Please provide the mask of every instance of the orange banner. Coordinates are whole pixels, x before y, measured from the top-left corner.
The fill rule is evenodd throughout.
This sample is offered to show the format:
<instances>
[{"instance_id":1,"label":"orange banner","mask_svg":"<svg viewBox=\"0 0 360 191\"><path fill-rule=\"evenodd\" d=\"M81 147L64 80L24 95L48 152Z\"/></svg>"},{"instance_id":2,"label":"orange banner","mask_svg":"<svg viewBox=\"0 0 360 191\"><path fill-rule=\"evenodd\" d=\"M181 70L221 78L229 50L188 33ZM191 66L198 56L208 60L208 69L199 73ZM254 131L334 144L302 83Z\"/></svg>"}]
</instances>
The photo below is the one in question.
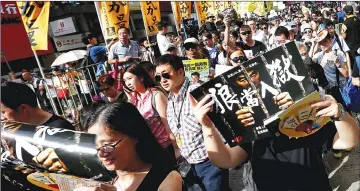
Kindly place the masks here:
<instances>
[{"instance_id":1,"label":"orange banner","mask_svg":"<svg viewBox=\"0 0 360 191\"><path fill-rule=\"evenodd\" d=\"M157 25L160 21L161 23L160 7L160 3L157 1L146 1L140 3L143 18L146 31L146 33L148 36L156 34L158 31L158 27Z\"/></svg>"}]
</instances>

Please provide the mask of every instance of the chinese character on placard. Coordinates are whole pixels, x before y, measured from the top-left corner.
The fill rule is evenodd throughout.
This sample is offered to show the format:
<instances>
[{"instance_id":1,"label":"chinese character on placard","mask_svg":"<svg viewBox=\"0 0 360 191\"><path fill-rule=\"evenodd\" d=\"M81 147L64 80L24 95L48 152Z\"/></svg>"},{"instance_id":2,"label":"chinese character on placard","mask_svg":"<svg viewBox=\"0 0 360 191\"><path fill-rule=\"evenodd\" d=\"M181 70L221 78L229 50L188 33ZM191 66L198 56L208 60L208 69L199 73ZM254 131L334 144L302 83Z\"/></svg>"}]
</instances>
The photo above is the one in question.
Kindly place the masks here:
<instances>
[{"instance_id":1,"label":"chinese character on placard","mask_svg":"<svg viewBox=\"0 0 360 191\"><path fill-rule=\"evenodd\" d=\"M290 81L291 78L299 82L300 82L306 77L304 76L298 76L291 73L289 69L290 65L290 59L292 58L285 58L282 54L282 60L284 64L284 68L282 68L281 63L282 62L278 59L274 59L276 60L271 62L273 63L271 65L267 64L266 67L271 71L269 72L273 80L273 85L278 86L276 87L281 87L281 84L285 84L286 82Z\"/></svg>"},{"instance_id":2,"label":"chinese character on placard","mask_svg":"<svg viewBox=\"0 0 360 191\"><path fill-rule=\"evenodd\" d=\"M36 46L37 44L35 41L34 37L33 39L34 35L34 30L33 30L29 32L28 31L28 36L31 46Z\"/></svg>"},{"instance_id":3,"label":"chinese character on placard","mask_svg":"<svg viewBox=\"0 0 360 191\"><path fill-rule=\"evenodd\" d=\"M266 94L266 91L269 91L273 96L274 94L274 96L279 94L280 92L276 89L272 87L265 83L266 82L261 81L260 84L261 84L261 88L262 98L265 98Z\"/></svg>"},{"instance_id":4,"label":"chinese character on placard","mask_svg":"<svg viewBox=\"0 0 360 191\"><path fill-rule=\"evenodd\" d=\"M252 89L250 86L249 89L244 89L242 93L241 92L241 96L242 96L240 100L241 100L241 103L244 103L244 99L246 99L247 103L247 106L252 107L259 106L259 102L257 98L255 97L254 99L253 95L255 95L257 93L256 90L252 90Z\"/></svg>"},{"instance_id":5,"label":"chinese character on placard","mask_svg":"<svg viewBox=\"0 0 360 191\"><path fill-rule=\"evenodd\" d=\"M5 7L7 13L10 14L17 14L17 10L15 4L6 4ZM1 13L5 13L4 12L2 8L2 5L1 7Z\"/></svg>"},{"instance_id":6,"label":"chinese character on placard","mask_svg":"<svg viewBox=\"0 0 360 191\"><path fill-rule=\"evenodd\" d=\"M220 96L220 97L225 104L225 106L228 108L226 109L232 110L233 106L233 104L237 104L241 103L236 98L237 94L231 95L230 92L228 85L225 85L219 83L215 84L215 88L211 88L208 90L214 98L216 95ZM217 99L215 101L217 102L222 110L221 111L222 115L225 112L224 107Z\"/></svg>"},{"instance_id":7,"label":"chinese character on placard","mask_svg":"<svg viewBox=\"0 0 360 191\"><path fill-rule=\"evenodd\" d=\"M205 2L207 1L203 1L201 2L203 6L202 7L202 12L208 12L208 8L209 8L208 4Z\"/></svg>"}]
</instances>

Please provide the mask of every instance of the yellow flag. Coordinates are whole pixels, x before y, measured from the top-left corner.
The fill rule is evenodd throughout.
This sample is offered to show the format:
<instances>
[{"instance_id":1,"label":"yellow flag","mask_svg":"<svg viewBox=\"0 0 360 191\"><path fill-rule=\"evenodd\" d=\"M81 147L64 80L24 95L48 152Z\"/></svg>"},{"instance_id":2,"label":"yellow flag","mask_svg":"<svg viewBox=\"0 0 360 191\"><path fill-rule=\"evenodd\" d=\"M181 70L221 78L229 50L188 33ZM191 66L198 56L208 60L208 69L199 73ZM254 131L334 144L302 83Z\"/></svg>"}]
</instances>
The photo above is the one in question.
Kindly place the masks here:
<instances>
[{"instance_id":1,"label":"yellow flag","mask_svg":"<svg viewBox=\"0 0 360 191\"><path fill-rule=\"evenodd\" d=\"M209 15L213 13L214 7L213 8L214 4L212 2L204 1L196 1L195 4L196 11L198 20L199 26L200 27L204 24L206 23L206 19Z\"/></svg>"},{"instance_id":2,"label":"yellow flag","mask_svg":"<svg viewBox=\"0 0 360 191\"><path fill-rule=\"evenodd\" d=\"M28 35L32 50L48 50L48 32L49 18L50 2L33 1L29 2L24 1L20 2L16 2L26 31Z\"/></svg>"},{"instance_id":3,"label":"yellow flag","mask_svg":"<svg viewBox=\"0 0 360 191\"><path fill-rule=\"evenodd\" d=\"M224 2L226 3L225 6L227 8L232 8L236 10L234 11L238 11L238 4L240 3L233 1L226 1L228 2Z\"/></svg>"},{"instance_id":4,"label":"yellow flag","mask_svg":"<svg viewBox=\"0 0 360 191\"><path fill-rule=\"evenodd\" d=\"M252 2L249 4L248 11L251 12L252 12L256 14L261 16L265 16L266 12L265 10L265 6L264 2Z\"/></svg>"},{"instance_id":5,"label":"yellow flag","mask_svg":"<svg viewBox=\"0 0 360 191\"><path fill-rule=\"evenodd\" d=\"M180 29L180 25L181 25L183 19L187 19L191 18L191 2L186 2L182 1L178 2L176 1L175 1L171 2L173 13L175 16L176 24L178 25L177 28L178 29Z\"/></svg>"},{"instance_id":6,"label":"yellow flag","mask_svg":"<svg viewBox=\"0 0 360 191\"><path fill-rule=\"evenodd\" d=\"M161 21L160 10L160 3L157 1L145 1L140 3L143 18L146 31L147 35L153 35L157 33L158 32L158 28L157 24Z\"/></svg>"},{"instance_id":7,"label":"yellow flag","mask_svg":"<svg viewBox=\"0 0 360 191\"><path fill-rule=\"evenodd\" d=\"M129 28L129 15L130 11L129 2L111 1L105 1L103 2L97 2L99 6L100 10L101 17L105 38L106 40L111 39L117 37L117 31L120 27L124 27Z\"/></svg>"},{"instance_id":8,"label":"yellow flag","mask_svg":"<svg viewBox=\"0 0 360 191\"><path fill-rule=\"evenodd\" d=\"M226 2L215 1L214 3L213 1L214 7L214 13L212 13L216 15L223 11L226 7Z\"/></svg>"}]
</instances>

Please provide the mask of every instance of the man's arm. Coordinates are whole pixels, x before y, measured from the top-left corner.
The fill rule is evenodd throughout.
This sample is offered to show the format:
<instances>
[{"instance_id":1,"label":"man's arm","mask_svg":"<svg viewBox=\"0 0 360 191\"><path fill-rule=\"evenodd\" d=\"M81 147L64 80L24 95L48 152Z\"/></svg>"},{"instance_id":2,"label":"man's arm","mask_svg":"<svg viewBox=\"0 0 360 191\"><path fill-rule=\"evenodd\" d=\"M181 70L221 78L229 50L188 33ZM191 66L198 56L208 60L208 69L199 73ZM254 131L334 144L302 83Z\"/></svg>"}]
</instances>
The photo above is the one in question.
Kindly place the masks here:
<instances>
[{"instance_id":1,"label":"man's arm","mask_svg":"<svg viewBox=\"0 0 360 191\"><path fill-rule=\"evenodd\" d=\"M206 103L210 98L209 94L203 99L197 103L194 98L190 95L189 97L191 105L194 111L195 116L202 126L203 135L206 149L209 157L211 161L215 166L226 169L232 168L237 166L247 160L248 155L247 152L240 147L236 146L236 147L231 148L227 145L225 145L219 133L216 129L213 123L206 114L210 111L214 102L213 100L208 103Z\"/></svg>"},{"instance_id":2,"label":"man's arm","mask_svg":"<svg viewBox=\"0 0 360 191\"><path fill-rule=\"evenodd\" d=\"M225 19L224 17L224 21L223 19L225 26L224 37L224 41L227 45L228 46L231 48L235 48L236 46L235 42L231 41L230 38L230 30L231 22L231 18L227 17Z\"/></svg>"}]
</instances>

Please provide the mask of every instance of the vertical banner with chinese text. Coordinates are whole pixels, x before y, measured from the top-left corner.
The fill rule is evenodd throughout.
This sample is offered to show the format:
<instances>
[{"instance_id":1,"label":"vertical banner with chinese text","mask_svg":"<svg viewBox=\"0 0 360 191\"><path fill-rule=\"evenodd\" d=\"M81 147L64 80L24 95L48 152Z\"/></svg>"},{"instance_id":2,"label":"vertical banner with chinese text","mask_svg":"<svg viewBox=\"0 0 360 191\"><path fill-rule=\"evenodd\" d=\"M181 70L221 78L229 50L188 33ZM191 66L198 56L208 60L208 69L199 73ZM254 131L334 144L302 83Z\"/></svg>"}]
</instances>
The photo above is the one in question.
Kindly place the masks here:
<instances>
[{"instance_id":1,"label":"vertical banner with chinese text","mask_svg":"<svg viewBox=\"0 0 360 191\"><path fill-rule=\"evenodd\" d=\"M32 50L48 50L48 32L49 18L50 2L33 1L27 2L23 1L21 2L17 2L18 8L21 15L22 20L30 42Z\"/></svg>"},{"instance_id":2,"label":"vertical banner with chinese text","mask_svg":"<svg viewBox=\"0 0 360 191\"><path fill-rule=\"evenodd\" d=\"M226 2L214 1L216 2L212 2L214 6L213 13L213 14L217 16L217 14L218 14L223 11L226 7Z\"/></svg>"},{"instance_id":3,"label":"vertical banner with chinese text","mask_svg":"<svg viewBox=\"0 0 360 191\"><path fill-rule=\"evenodd\" d=\"M182 1L178 2L171 2L171 4L174 16L175 16L175 21L177 26L177 30L180 30L180 26L182 22L183 19L187 19L191 18L191 2L187 2Z\"/></svg>"},{"instance_id":4,"label":"vertical banner with chinese text","mask_svg":"<svg viewBox=\"0 0 360 191\"><path fill-rule=\"evenodd\" d=\"M199 27L200 27L206 23L206 18L211 14L214 12L214 4L213 2L203 1L196 1L195 3L195 7L198 20Z\"/></svg>"},{"instance_id":5,"label":"vertical banner with chinese text","mask_svg":"<svg viewBox=\"0 0 360 191\"><path fill-rule=\"evenodd\" d=\"M121 27L124 27L129 28L129 17L130 9L129 4L128 2L112 1L108 1L104 2L96 2L99 3L101 18L102 25L105 33L104 34L105 40L112 39L116 37L117 37L116 31Z\"/></svg>"},{"instance_id":6,"label":"vertical banner with chinese text","mask_svg":"<svg viewBox=\"0 0 360 191\"><path fill-rule=\"evenodd\" d=\"M157 24L161 21L160 8L160 3L157 1L143 1L145 2L140 2L141 9L144 22L145 30L146 28L146 33L148 36L156 34L158 32L158 28Z\"/></svg>"}]
</instances>

